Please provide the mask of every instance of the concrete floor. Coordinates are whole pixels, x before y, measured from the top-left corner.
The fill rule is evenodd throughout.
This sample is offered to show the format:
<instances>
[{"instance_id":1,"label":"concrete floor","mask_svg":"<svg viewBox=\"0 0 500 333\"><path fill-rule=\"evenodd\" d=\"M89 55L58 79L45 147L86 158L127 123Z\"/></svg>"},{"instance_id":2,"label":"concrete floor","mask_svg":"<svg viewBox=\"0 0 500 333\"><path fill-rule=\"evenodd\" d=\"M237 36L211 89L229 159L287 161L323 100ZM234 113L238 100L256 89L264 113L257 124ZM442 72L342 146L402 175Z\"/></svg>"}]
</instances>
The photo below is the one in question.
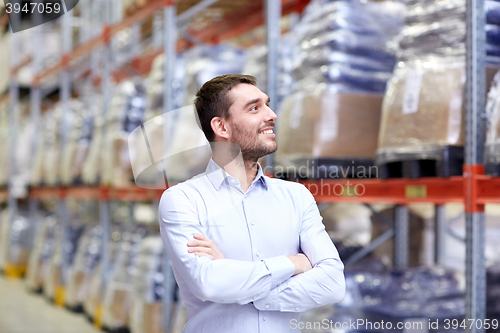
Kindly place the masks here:
<instances>
[{"instance_id":1,"label":"concrete floor","mask_svg":"<svg viewBox=\"0 0 500 333\"><path fill-rule=\"evenodd\" d=\"M13 280L0 276L0 333L97 333L102 332L95 328L87 321L83 315L74 314L62 308L57 307L47 302L43 296L31 294L27 291L23 280Z\"/></svg>"}]
</instances>

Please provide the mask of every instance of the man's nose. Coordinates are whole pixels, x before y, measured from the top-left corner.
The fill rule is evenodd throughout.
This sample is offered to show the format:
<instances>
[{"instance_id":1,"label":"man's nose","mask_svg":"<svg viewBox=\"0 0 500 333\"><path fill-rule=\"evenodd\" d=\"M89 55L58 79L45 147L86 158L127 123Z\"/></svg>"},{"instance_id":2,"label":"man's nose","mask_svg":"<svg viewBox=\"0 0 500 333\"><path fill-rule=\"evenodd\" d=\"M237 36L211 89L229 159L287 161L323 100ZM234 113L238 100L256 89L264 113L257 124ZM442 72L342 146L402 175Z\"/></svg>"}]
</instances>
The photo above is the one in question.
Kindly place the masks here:
<instances>
[{"instance_id":1,"label":"man's nose","mask_svg":"<svg viewBox=\"0 0 500 333\"><path fill-rule=\"evenodd\" d=\"M275 112L268 106L267 107L268 111L268 115L271 120L275 121L277 118L277 116Z\"/></svg>"}]
</instances>

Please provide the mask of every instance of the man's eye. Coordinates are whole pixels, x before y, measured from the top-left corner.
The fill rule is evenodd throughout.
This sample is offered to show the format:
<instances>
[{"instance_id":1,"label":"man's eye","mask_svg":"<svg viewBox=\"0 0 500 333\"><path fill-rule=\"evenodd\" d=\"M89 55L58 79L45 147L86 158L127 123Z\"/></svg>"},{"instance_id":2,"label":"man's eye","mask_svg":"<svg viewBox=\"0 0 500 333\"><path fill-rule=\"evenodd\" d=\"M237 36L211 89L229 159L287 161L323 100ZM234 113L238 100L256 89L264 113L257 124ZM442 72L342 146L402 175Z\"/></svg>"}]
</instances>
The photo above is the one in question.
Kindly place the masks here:
<instances>
[{"instance_id":1,"label":"man's eye","mask_svg":"<svg viewBox=\"0 0 500 333\"><path fill-rule=\"evenodd\" d=\"M253 106L251 109L251 111L256 111L258 108L258 106Z\"/></svg>"}]
</instances>

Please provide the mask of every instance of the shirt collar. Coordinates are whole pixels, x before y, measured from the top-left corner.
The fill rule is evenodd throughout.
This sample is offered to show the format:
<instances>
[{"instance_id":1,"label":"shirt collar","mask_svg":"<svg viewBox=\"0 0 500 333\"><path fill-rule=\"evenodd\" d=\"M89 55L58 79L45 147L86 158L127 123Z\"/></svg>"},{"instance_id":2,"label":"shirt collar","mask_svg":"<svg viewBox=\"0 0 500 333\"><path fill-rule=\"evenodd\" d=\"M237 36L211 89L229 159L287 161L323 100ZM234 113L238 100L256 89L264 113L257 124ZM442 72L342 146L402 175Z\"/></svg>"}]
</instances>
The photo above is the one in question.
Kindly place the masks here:
<instances>
[{"instance_id":1,"label":"shirt collar","mask_svg":"<svg viewBox=\"0 0 500 333\"><path fill-rule=\"evenodd\" d=\"M206 174L208 178L216 189L219 190L221 185L226 178L230 176L224 169L222 169L211 157L206 169ZM259 181L265 186L266 190L268 185L260 164L261 163L257 163L258 170L255 178L252 183Z\"/></svg>"}]
</instances>

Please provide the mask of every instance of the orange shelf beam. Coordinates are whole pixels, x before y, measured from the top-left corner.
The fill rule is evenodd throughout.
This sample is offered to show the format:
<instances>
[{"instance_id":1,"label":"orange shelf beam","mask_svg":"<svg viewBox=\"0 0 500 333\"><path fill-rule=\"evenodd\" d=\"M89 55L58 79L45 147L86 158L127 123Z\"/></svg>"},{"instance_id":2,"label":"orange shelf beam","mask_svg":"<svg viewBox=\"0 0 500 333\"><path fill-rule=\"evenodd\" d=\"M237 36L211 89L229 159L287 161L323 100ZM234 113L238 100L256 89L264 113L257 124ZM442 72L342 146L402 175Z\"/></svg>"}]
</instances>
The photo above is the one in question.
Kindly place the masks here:
<instances>
[{"instance_id":1,"label":"orange shelf beam","mask_svg":"<svg viewBox=\"0 0 500 333\"><path fill-rule=\"evenodd\" d=\"M453 177L449 179L437 178L425 178L412 180L408 179L392 179L388 180L372 179L351 179L308 181L301 182L314 196L317 202L353 202L370 203L383 202L399 204L405 204L419 202L442 204L449 202L464 202L464 181L463 177Z\"/></svg>"},{"instance_id":2,"label":"orange shelf beam","mask_svg":"<svg viewBox=\"0 0 500 333\"><path fill-rule=\"evenodd\" d=\"M412 180L408 179L391 179L387 180L373 179L349 179L306 181L300 181L313 195L317 202L334 202L371 203L384 202L397 204L422 203L429 203L442 204L454 202L463 204L465 199L464 187L465 177L452 177L448 179L440 178L425 178ZM31 188L29 195L34 198L45 199L56 199L66 197L76 199L106 199L124 201L148 201L159 199L165 189L144 189L134 185L129 187L119 188L104 186L45 187ZM487 176L481 176L477 178L478 186L478 203L484 204L489 203L500 203L500 178L494 178ZM7 190L1 190L0 199L7 197Z\"/></svg>"}]
</instances>

